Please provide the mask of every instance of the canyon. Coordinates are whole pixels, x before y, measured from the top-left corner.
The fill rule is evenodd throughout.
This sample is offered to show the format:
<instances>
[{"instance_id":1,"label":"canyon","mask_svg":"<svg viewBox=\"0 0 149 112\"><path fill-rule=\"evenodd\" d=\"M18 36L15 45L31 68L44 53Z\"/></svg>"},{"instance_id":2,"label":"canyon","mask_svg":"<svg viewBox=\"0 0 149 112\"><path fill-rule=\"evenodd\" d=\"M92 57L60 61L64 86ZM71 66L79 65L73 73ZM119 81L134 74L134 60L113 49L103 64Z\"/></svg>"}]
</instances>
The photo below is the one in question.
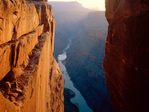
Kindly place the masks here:
<instances>
[{"instance_id":1,"label":"canyon","mask_svg":"<svg viewBox=\"0 0 149 112\"><path fill-rule=\"evenodd\" d=\"M53 55L54 53L54 39L55 23L51 6L47 2L46 0L1 0L0 3L0 111L3 112L64 112L64 104L63 91L64 82L62 74L60 69Z\"/></svg>"},{"instance_id":2,"label":"canyon","mask_svg":"<svg viewBox=\"0 0 149 112\"><path fill-rule=\"evenodd\" d=\"M55 56L61 59L60 65L64 75L65 82L65 86L66 90L70 89L76 96L70 99L69 98L68 91L66 91L67 97L65 94L65 105L64 103L65 112L76 112L72 108L72 104L67 104L69 100L78 107L80 112L90 112L91 110L94 112L111 112L111 103L105 81L103 66L105 43L107 32L107 22L105 16L105 12L101 11L96 11L92 10L82 7L80 3L76 2L49 2L53 7L56 22L55 49Z\"/></svg>"},{"instance_id":3,"label":"canyon","mask_svg":"<svg viewBox=\"0 0 149 112\"><path fill-rule=\"evenodd\" d=\"M112 97L113 105L115 112L148 112L149 110L148 106L149 96L149 89L148 91L149 83L149 43L148 45L149 39L149 1L147 0L106 0L106 16L109 23L108 34L106 44L106 50L104 62L104 66L106 74L106 78L109 90Z\"/></svg>"},{"instance_id":4,"label":"canyon","mask_svg":"<svg viewBox=\"0 0 149 112\"><path fill-rule=\"evenodd\" d=\"M55 30L55 23L53 11L51 5L49 5L47 0L0 0L0 112L64 112L64 94L67 98L67 104L74 108L74 112L78 112L79 110L76 105L71 102L70 99L74 99L75 95L74 91L70 90L69 88L65 88L65 94L64 91L64 80L62 72L69 72L69 77L67 76L75 89L75 93L78 90L90 108L95 112L112 112L110 99L108 93L109 90L111 96L114 112L148 112L149 90L148 91L149 83L149 43L149 0L106 0L106 17L109 25L108 28L107 41L104 37L99 39L87 38L93 36L94 32L89 32L94 24L88 20L96 19L94 15L98 15L97 12L90 13L90 10L86 10L80 13L80 15L75 18L68 16L74 21L65 20L65 23L59 26L63 29L67 31L59 33L67 37L64 43L61 41L63 37L58 38L61 40L56 39L56 42L61 43L60 48L56 48L56 53L54 53L55 40L54 36ZM78 36L79 38L72 42L72 44L67 52L68 59L58 60L62 67L64 64L68 70L63 70L61 73L61 69L54 56L63 55L63 51L70 40L71 35ZM70 35L66 34L76 28L76 19L80 20L79 24L82 29L80 31L76 30ZM97 42L100 43L100 48L104 48L104 43L106 43L105 56L103 49L100 49L100 53L95 51L97 46ZM105 78L102 64L103 64L101 60L97 61L97 57L104 58L104 62ZM75 3L75 5L79 12L83 9ZM79 43L80 39L88 44L88 46ZM106 36L105 32L100 32L101 38ZM91 62L96 62L96 64L88 64ZM66 27L74 26L71 28L66 29ZM81 21L82 18L88 22ZM82 17L83 13L87 18ZM93 71L92 68L96 68L96 71ZM108 90L106 88L106 82L108 86ZM102 18L104 13L101 11ZM75 49L75 51L71 50L70 49L71 48ZM85 35L81 33L85 31ZM87 58L83 57L87 54ZM88 49L89 46L93 49ZM74 13L68 12L73 15ZM65 26L66 22L68 26ZM79 35L84 35L80 37Z\"/></svg>"}]
</instances>

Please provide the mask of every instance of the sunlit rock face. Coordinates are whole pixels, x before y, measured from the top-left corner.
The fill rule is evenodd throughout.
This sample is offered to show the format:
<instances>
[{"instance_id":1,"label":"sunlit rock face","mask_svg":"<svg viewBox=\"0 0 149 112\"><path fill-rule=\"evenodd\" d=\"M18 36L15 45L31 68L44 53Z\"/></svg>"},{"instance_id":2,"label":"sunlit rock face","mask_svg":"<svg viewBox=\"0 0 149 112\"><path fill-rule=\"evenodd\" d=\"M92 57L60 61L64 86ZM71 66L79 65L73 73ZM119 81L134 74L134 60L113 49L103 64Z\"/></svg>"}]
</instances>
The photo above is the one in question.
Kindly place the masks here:
<instances>
[{"instance_id":1,"label":"sunlit rock face","mask_svg":"<svg viewBox=\"0 0 149 112\"><path fill-rule=\"evenodd\" d=\"M105 71L106 73L107 83L109 87L113 102L114 108L115 108L116 112L148 112L149 110L148 104L149 98L149 88L148 90L149 84L149 43L148 45L149 39L149 1L147 0L106 0L106 16L109 23L109 28L107 40L106 45L106 50L104 64Z\"/></svg>"},{"instance_id":2,"label":"sunlit rock face","mask_svg":"<svg viewBox=\"0 0 149 112\"><path fill-rule=\"evenodd\" d=\"M55 60L53 56L54 50L54 20L51 7L47 4L46 0L1 0L0 3L0 112L64 112L63 101L63 89L64 83L62 75L59 66Z\"/></svg>"}]
</instances>

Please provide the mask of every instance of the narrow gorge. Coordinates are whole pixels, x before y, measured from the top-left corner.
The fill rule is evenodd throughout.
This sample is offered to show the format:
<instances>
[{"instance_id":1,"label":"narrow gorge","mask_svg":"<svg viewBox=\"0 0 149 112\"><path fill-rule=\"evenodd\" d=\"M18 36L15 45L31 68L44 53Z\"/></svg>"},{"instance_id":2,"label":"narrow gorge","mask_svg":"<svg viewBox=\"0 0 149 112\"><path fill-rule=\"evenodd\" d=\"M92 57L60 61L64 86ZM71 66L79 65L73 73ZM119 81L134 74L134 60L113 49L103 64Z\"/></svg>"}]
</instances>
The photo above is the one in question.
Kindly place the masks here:
<instances>
[{"instance_id":1,"label":"narrow gorge","mask_svg":"<svg viewBox=\"0 0 149 112\"><path fill-rule=\"evenodd\" d=\"M79 4L77 2L67 3L68 4L65 10L55 8L55 11L58 16L57 20L61 22L62 21L61 17L66 18L63 24L58 23L63 30L56 32L59 38L55 39L55 21L52 6L48 4L48 0L0 0L0 112L64 112L64 90L67 90L68 94L66 99L70 100L67 111L72 110L72 112L96 112L149 112L149 89L148 91L149 83L149 20L149 0L105 0L106 6L106 13L102 11L96 11L92 12L90 9L84 8ZM54 48L56 42L60 47L56 47L56 53L54 53ZM72 39L71 47L67 42ZM69 8L72 8L74 12L70 12ZM54 56L58 57L58 64ZM65 77L67 81L64 85L64 77ZM106 15L108 23L104 20ZM57 4L57 3L52 2L53 6ZM104 52L105 43L107 45ZM67 10L67 14L63 12ZM106 30L108 25L108 33ZM61 2L57 5L60 6ZM95 23L101 23L99 25ZM107 34L107 40L105 38Z\"/></svg>"},{"instance_id":2,"label":"narrow gorge","mask_svg":"<svg viewBox=\"0 0 149 112\"><path fill-rule=\"evenodd\" d=\"M73 97L70 98L70 100L72 103L73 104L77 105L78 111L81 112L93 112L92 110L88 105L86 101L78 89L76 88L71 80L70 75L69 75L66 67L64 63L65 60L66 62L67 56L67 50L70 48L72 40L71 39L68 43L68 46L67 44L65 49L64 49L62 54L58 55L58 62L62 71L62 72L64 76L65 81L64 88L65 86L65 91L72 91L72 94L74 94ZM71 95L70 93L69 97ZM66 94L65 92L64 94Z\"/></svg>"}]
</instances>

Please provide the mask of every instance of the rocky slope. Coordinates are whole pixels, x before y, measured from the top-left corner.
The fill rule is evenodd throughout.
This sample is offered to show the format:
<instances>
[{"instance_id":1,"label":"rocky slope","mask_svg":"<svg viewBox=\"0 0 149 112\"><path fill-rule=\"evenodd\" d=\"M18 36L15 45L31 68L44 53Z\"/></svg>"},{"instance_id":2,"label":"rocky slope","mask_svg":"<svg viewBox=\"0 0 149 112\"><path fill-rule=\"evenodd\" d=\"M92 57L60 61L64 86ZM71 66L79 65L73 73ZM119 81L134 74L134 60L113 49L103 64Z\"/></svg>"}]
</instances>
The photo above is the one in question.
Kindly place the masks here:
<instances>
[{"instance_id":1,"label":"rocky slope","mask_svg":"<svg viewBox=\"0 0 149 112\"><path fill-rule=\"evenodd\" d=\"M1 0L0 3L0 111L3 112L64 112L63 101L63 87L64 83L62 75L58 65L53 56L54 48L54 21L51 7L47 4L46 0Z\"/></svg>"},{"instance_id":2,"label":"rocky slope","mask_svg":"<svg viewBox=\"0 0 149 112\"><path fill-rule=\"evenodd\" d=\"M106 14L109 24L108 39L107 37L106 48L106 52L104 65L106 73L107 83L108 83L113 102L114 107L116 111L117 112L145 112L149 111L148 105L149 97L149 89L148 91L149 83L149 47L149 43L148 45L149 39L149 1L147 0L106 0L106 10L107 8Z\"/></svg>"}]
</instances>

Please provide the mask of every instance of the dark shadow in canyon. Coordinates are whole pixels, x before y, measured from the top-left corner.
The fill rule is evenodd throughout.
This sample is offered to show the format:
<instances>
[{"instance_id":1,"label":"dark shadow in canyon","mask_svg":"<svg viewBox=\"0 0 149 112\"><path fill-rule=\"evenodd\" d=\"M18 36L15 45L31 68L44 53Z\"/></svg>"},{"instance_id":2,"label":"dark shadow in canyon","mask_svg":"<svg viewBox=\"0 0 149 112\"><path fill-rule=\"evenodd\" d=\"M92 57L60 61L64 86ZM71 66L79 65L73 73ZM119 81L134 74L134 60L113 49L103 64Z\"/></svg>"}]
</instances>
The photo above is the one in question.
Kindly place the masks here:
<instances>
[{"instance_id":1,"label":"dark shadow in canyon","mask_svg":"<svg viewBox=\"0 0 149 112\"><path fill-rule=\"evenodd\" d=\"M56 23L55 47L55 55L57 58L59 54L62 54L67 45L70 44L69 48L67 50L67 58L63 63L66 67L71 80L72 81L74 86L78 89L90 108L95 112L112 112L111 105L110 97L106 86L104 73L103 68L103 61L104 55L105 43L107 32L107 22L105 16L105 12L101 11L95 11L84 8L78 3L76 2L50 2L50 4L52 4L54 11ZM65 112L76 112L78 111L77 106L70 101L72 94L68 94L74 92L66 88L64 93L65 99Z\"/></svg>"}]
</instances>

